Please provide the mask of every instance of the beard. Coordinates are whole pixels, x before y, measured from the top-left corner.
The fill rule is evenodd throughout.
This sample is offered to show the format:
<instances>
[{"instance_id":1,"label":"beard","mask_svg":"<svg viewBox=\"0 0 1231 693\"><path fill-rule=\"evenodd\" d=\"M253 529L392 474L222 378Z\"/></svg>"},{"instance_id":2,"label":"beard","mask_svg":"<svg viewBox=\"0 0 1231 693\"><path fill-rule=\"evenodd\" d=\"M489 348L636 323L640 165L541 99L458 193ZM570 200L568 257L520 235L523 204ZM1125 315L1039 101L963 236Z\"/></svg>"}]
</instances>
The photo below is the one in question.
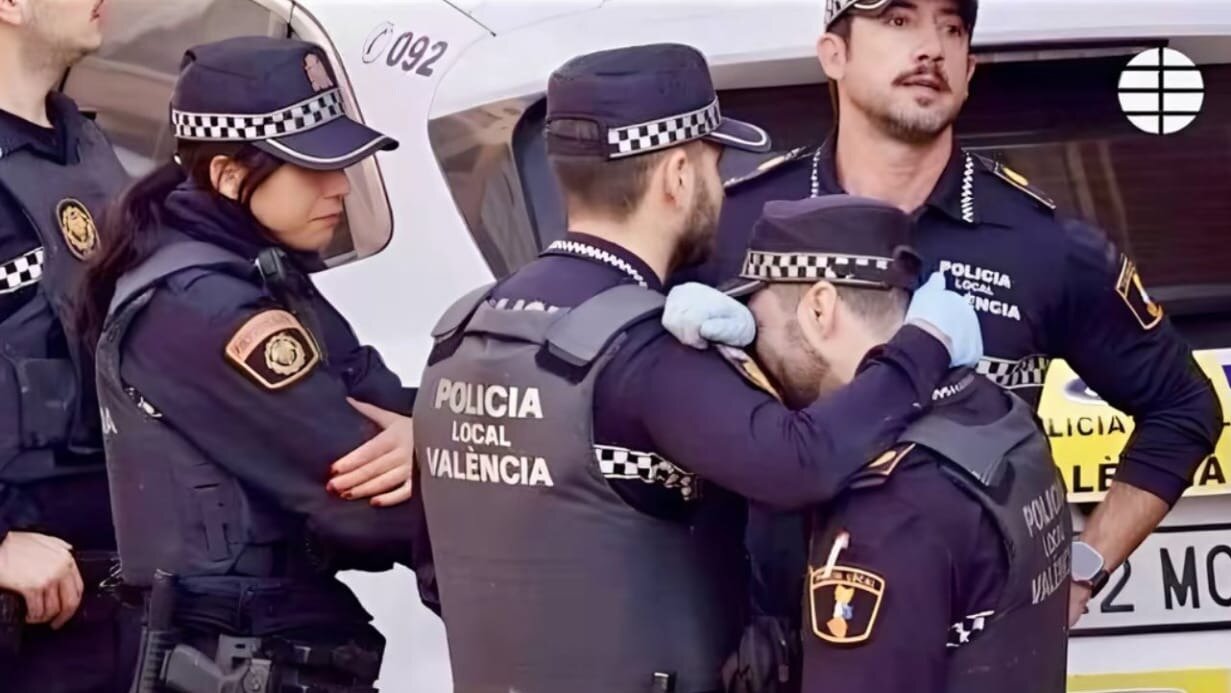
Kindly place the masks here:
<instances>
[{"instance_id":1,"label":"beard","mask_svg":"<svg viewBox=\"0 0 1231 693\"><path fill-rule=\"evenodd\" d=\"M62 17L58 17L47 7L39 3L33 3L29 31L38 39L27 42L26 64L46 66L60 70L67 69L100 48L101 35L97 33L89 33L83 28L76 33L66 30L65 26L73 26Z\"/></svg>"},{"instance_id":2,"label":"beard","mask_svg":"<svg viewBox=\"0 0 1231 693\"><path fill-rule=\"evenodd\" d=\"M703 263L711 257L715 249L721 205L720 201L706 189L689 212L674 262L675 268L688 267Z\"/></svg>"},{"instance_id":3,"label":"beard","mask_svg":"<svg viewBox=\"0 0 1231 693\"><path fill-rule=\"evenodd\" d=\"M767 358L758 352L759 359L764 369L788 407L795 410L806 408L826 393L825 386L832 368L829 362L806 342L797 322L791 321L787 327L787 347L777 359Z\"/></svg>"},{"instance_id":4,"label":"beard","mask_svg":"<svg viewBox=\"0 0 1231 693\"><path fill-rule=\"evenodd\" d=\"M851 100L880 130L894 139L907 144L918 145L932 142L953 125L959 114L963 104L963 99L953 99L947 102L935 104L930 108L919 107L912 99L908 102L895 101L893 91L887 91L877 94L852 91ZM952 92L944 75L936 71L931 71L932 76L944 83L944 92L936 97L952 96ZM895 87L916 73L909 73L894 80Z\"/></svg>"}]
</instances>

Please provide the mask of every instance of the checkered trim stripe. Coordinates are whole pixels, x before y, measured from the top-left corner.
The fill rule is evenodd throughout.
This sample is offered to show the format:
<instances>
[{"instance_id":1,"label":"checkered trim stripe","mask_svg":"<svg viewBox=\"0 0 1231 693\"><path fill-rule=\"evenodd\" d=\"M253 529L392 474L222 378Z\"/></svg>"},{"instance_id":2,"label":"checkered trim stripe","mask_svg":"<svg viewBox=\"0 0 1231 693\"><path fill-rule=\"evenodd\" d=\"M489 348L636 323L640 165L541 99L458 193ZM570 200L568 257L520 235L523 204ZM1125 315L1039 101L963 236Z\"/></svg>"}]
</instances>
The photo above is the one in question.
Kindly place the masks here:
<instances>
[{"instance_id":1,"label":"checkered trim stripe","mask_svg":"<svg viewBox=\"0 0 1231 693\"><path fill-rule=\"evenodd\" d=\"M1012 389L1038 387L1042 387L1051 359L1042 355L1032 355L1016 361L991 358L985 358L978 363L976 371L985 376L1004 389Z\"/></svg>"},{"instance_id":2,"label":"checkered trim stripe","mask_svg":"<svg viewBox=\"0 0 1231 693\"><path fill-rule=\"evenodd\" d=\"M43 248L39 247L0 265L0 295L11 293L15 292L39 282L43 274L44 256Z\"/></svg>"},{"instance_id":3,"label":"checkered trim stripe","mask_svg":"<svg viewBox=\"0 0 1231 693\"><path fill-rule=\"evenodd\" d=\"M574 241L557 240L548 246L544 253L557 253L590 258L613 267L627 275L643 288L648 288L648 284L640 272L625 260L607 251L585 243Z\"/></svg>"},{"instance_id":4,"label":"checkered trim stripe","mask_svg":"<svg viewBox=\"0 0 1231 693\"><path fill-rule=\"evenodd\" d=\"M528 301L524 299L518 299L502 298L495 301L488 301L489 305L498 310L502 310L555 313L559 311L559 307L547 304L541 301Z\"/></svg>"},{"instance_id":5,"label":"checkered trim stripe","mask_svg":"<svg viewBox=\"0 0 1231 693\"><path fill-rule=\"evenodd\" d=\"M891 281L890 269L893 263L893 258L870 256L800 253L780 253L757 251L747 251L741 275L744 278L768 281L809 281L830 280L853 284L883 286Z\"/></svg>"},{"instance_id":6,"label":"checkered trim stripe","mask_svg":"<svg viewBox=\"0 0 1231 693\"><path fill-rule=\"evenodd\" d=\"M995 611L987 611L967 616L957 623L950 626L948 639L946 644L947 648L956 649L966 645L984 631L988 620L994 615Z\"/></svg>"},{"instance_id":7,"label":"checkered trim stripe","mask_svg":"<svg viewBox=\"0 0 1231 693\"><path fill-rule=\"evenodd\" d=\"M636 451L618 446L594 445L594 452L599 465L600 472L605 479L640 480L645 483L660 485L669 489L679 489L684 500L689 501L694 500L698 495L698 481L695 475L682 469L654 453Z\"/></svg>"},{"instance_id":8,"label":"checkered trim stripe","mask_svg":"<svg viewBox=\"0 0 1231 693\"><path fill-rule=\"evenodd\" d=\"M311 130L344 116L344 109L340 89L333 89L282 110L264 114L214 114L186 112L173 109L170 114L176 138L199 141L258 141L293 135Z\"/></svg>"},{"instance_id":9,"label":"checkered trim stripe","mask_svg":"<svg viewBox=\"0 0 1231 693\"><path fill-rule=\"evenodd\" d=\"M641 154L662 149L700 138L716 130L722 119L717 98L716 99L708 105L700 109L687 113L657 120L608 130L608 159L614 159Z\"/></svg>"}]
</instances>

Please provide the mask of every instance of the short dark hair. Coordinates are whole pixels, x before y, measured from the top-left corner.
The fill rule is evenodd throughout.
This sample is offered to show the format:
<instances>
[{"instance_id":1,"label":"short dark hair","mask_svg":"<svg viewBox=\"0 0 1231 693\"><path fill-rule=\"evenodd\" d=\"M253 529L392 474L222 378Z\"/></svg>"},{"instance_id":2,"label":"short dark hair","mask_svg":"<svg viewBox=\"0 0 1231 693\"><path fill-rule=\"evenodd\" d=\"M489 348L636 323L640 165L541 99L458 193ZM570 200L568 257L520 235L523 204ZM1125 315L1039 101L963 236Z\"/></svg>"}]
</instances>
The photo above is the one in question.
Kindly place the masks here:
<instances>
[{"instance_id":1,"label":"short dark hair","mask_svg":"<svg viewBox=\"0 0 1231 693\"><path fill-rule=\"evenodd\" d=\"M874 325L895 324L904 318L910 301L910 294L905 290L896 287L889 289L866 288L835 284L834 287L839 298L854 314ZM787 308L796 307L813 284L803 283L774 283L769 286Z\"/></svg>"},{"instance_id":2,"label":"short dark hair","mask_svg":"<svg viewBox=\"0 0 1231 693\"><path fill-rule=\"evenodd\" d=\"M844 14L837 19L826 29L826 33L831 33L836 35L843 39L849 51L851 40L852 15L849 12Z\"/></svg>"},{"instance_id":3,"label":"short dark hair","mask_svg":"<svg viewBox=\"0 0 1231 693\"><path fill-rule=\"evenodd\" d=\"M619 220L624 220L636 210L647 193L650 174L675 147L619 159L609 160L598 156L549 154L549 162L565 197L595 211L608 214ZM548 127L549 136L583 140L601 140L601 133L597 124L589 120L560 119L551 122ZM682 145L691 158L694 143Z\"/></svg>"}]
</instances>

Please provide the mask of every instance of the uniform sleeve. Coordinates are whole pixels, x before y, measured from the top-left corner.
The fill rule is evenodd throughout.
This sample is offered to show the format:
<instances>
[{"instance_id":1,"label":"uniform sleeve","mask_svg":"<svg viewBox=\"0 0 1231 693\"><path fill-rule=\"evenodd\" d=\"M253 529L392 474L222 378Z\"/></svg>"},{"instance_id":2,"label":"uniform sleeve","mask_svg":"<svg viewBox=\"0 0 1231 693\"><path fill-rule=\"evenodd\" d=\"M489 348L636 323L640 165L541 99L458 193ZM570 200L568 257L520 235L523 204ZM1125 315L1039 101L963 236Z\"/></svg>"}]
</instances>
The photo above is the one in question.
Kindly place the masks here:
<instances>
[{"instance_id":1,"label":"uniform sleeve","mask_svg":"<svg viewBox=\"0 0 1231 693\"><path fill-rule=\"evenodd\" d=\"M872 353L852 383L801 411L792 411L766 393L751 387L713 351L698 352L664 335L652 341L630 359L614 362L607 367L621 369L614 379L612 410L634 412L659 453L674 463L736 493L774 507L790 509L830 500L848 477L889 446L917 415L948 367L949 358L944 346L919 329L907 326L887 344Z\"/></svg>"},{"instance_id":2,"label":"uniform sleeve","mask_svg":"<svg viewBox=\"0 0 1231 693\"><path fill-rule=\"evenodd\" d=\"M374 435L377 428L349 405L344 380L309 359L297 360L285 341L276 346L256 333L253 344L263 344L284 378L272 387L224 355L254 319L270 313L252 287L224 275L212 274L196 281L181 294L161 290L132 325L124 350L123 378L160 412L164 421L251 489L270 498L287 511L303 516L310 531L343 554L394 560L410 566L415 562L414 545L426 535L425 522L411 503L382 509L334 497L325 490L330 464ZM253 358L263 358L259 348Z\"/></svg>"},{"instance_id":3,"label":"uniform sleeve","mask_svg":"<svg viewBox=\"0 0 1231 693\"><path fill-rule=\"evenodd\" d=\"M1173 504L1190 484L1197 465L1212 452L1221 427L1222 413L1211 383L1195 362L1189 349L1167 320L1161 307L1150 299L1132 261L1093 230L1077 223L1068 223L1065 271L1059 273L1065 283L1059 321L1049 332L1062 336L1058 351L1088 385L1114 407L1134 417L1135 429L1121 456L1115 479L1149 492Z\"/></svg>"},{"instance_id":4,"label":"uniform sleeve","mask_svg":"<svg viewBox=\"0 0 1231 693\"><path fill-rule=\"evenodd\" d=\"M840 553L831 576L838 578L835 584L828 586L810 578L805 588L802 631L805 674L809 690L843 690L885 693L944 693L947 673L949 630L955 619L954 588L958 576L950 544L920 512L890 495L872 492L858 494L835 513L832 523L849 531L850 547ZM869 577L858 582L874 585L879 579L882 592L879 599L844 577L853 574ZM831 546L822 545L820 559L809 570L822 568ZM848 605L844 613L835 606ZM846 637L852 642L832 642Z\"/></svg>"}]
</instances>

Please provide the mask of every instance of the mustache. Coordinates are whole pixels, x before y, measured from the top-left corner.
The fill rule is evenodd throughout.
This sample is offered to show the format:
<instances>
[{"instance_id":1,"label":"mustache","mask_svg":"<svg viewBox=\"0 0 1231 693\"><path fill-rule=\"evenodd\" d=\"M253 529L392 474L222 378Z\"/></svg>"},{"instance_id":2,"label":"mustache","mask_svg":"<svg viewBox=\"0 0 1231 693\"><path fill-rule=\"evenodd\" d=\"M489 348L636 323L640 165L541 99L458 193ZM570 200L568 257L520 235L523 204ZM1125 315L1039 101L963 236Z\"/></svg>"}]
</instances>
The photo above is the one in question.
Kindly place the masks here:
<instances>
[{"instance_id":1,"label":"mustache","mask_svg":"<svg viewBox=\"0 0 1231 693\"><path fill-rule=\"evenodd\" d=\"M941 91L948 92L952 90L946 76L936 64L925 64L903 73L896 78L893 82L895 86L902 86L908 81L922 77L930 78L936 81L939 85Z\"/></svg>"}]
</instances>

